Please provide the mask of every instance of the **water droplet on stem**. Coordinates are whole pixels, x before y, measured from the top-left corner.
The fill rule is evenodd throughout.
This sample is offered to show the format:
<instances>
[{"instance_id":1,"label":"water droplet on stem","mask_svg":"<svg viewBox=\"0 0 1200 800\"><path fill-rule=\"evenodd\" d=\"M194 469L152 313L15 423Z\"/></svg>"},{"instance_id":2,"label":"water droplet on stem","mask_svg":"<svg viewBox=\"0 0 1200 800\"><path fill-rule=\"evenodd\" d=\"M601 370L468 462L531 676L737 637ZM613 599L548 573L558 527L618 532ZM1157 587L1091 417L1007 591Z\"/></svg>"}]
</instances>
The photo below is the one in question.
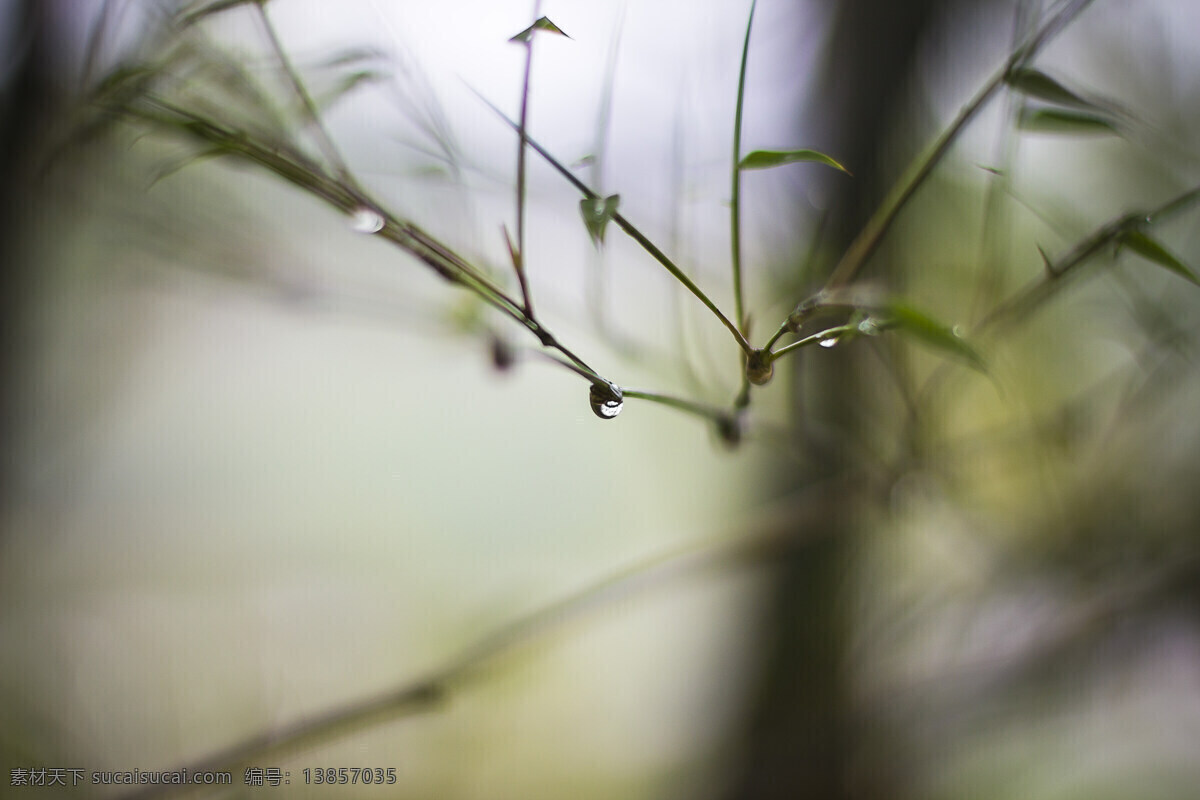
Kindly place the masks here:
<instances>
[{"instance_id":1,"label":"water droplet on stem","mask_svg":"<svg viewBox=\"0 0 1200 800\"><path fill-rule=\"evenodd\" d=\"M373 234L382 230L385 224L385 217L378 210L365 206L360 206L351 213L351 229L357 232L367 234Z\"/></svg>"},{"instance_id":2,"label":"water droplet on stem","mask_svg":"<svg viewBox=\"0 0 1200 800\"><path fill-rule=\"evenodd\" d=\"M610 382L605 384L593 383L590 389L589 396L591 409L596 416L602 419L609 420L614 418L620 414L623 408L623 395L619 387Z\"/></svg>"}]
</instances>

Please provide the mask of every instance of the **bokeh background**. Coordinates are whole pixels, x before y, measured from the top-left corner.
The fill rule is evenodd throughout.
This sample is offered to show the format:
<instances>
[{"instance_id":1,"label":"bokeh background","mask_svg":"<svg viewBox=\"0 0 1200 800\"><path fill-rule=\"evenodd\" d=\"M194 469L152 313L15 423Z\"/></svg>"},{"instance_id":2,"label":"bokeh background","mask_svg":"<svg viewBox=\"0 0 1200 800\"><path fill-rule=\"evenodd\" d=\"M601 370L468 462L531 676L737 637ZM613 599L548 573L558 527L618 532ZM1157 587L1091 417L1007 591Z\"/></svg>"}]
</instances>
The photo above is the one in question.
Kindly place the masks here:
<instances>
[{"instance_id":1,"label":"bokeh background","mask_svg":"<svg viewBox=\"0 0 1200 800\"><path fill-rule=\"evenodd\" d=\"M351 221L263 171L225 158L192 161L195 143L96 114L92 90L123 64L162 66L163 49L189 36L200 63L172 86L182 97L250 127L270 111L236 104L225 62L259 77L285 111L293 101L249 8L235 8L182 32L168 25L169 3L30 1L7 10L3 176L5 466L0 544L0 795L38 792L11 786L12 769L157 770L193 765L240 743L431 679L443 696L287 751L233 757L234 787L197 796L472 798L657 797L1191 798L1200 782L1200 541L1195 284L1143 258L1106 248L1041 309L978 340L989 378L897 334L800 351L754 399L744 443L731 451L700 419L632 399L613 423L592 416L585 382L525 349L534 342ZM1114 115L1116 133L1019 132L1020 95L998 96L915 198L862 278L967 331L1045 269L1038 247L1055 257L1116 215L1158 207L1200 180L1199 10L1180 2L1096 0L1034 63ZM814 146L845 162L854 178L806 164L743 175L743 236L757 343L814 290L899 173L1005 59L1013 44L1062 2L760 2L748 62L743 149ZM517 114L524 52L506 40L531 23L531 3L273 0L266 10L358 178L393 209L483 265L504 266L503 223L512 228L516 136L471 90ZM737 75L749 4L658 1L584 5L546 0L540 9L572 37L537 37L530 99L532 135L604 192L728 309L729 165ZM598 254L580 221L574 190L542 162L530 159L527 263L538 308L557 335L613 380L727 405L739 388L737 352L720 326L633 243L612 229ZM1150 229L1182 262L1200 270L1197 210L1189 207ZM395 767L394 786L303 786L305 767ZM242 787L245 765L289 770L288 788ZM497 336L518 355L511 370L492 365ZM85 785L62 796L123 796L120 788Z\"/></svg>"}]
</instances>

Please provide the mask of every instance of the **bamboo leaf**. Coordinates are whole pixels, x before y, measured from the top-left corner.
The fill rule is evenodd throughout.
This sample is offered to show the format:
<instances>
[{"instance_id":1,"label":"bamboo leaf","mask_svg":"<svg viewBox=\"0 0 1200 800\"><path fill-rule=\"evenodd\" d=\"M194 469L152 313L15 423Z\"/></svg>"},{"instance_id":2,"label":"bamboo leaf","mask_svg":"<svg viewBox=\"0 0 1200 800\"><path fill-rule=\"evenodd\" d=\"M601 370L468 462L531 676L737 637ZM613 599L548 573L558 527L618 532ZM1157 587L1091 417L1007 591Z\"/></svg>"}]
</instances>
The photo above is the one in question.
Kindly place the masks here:
<instances>
[{"instance_id":1,"label":"bamboo leaf","mask_svg":"<svg viewBox=\"0 0 1200 800\"><path fill-rule=\"evenodd\" d=\"M519 248L514 242L506 226L502 224L501 228L513 267L519 273L523 267L522 257Z\"/></svg>"},{"instance_id":2,"label":"bamboo leaf","mask_svg":"<svg viewBox=\"0 0 1200 800\"><path fill-rule=\"evenodd\" d=\"M1115 135L1120 134L1110 120L1105 117L1095 113L1057 108L1039 108L1035 109L1025 109L1021 112L1018 122L1018 127L1025 131L1039 133L1085 135Z\"/></svg>"},{"instance_id":3,"label":"bamboo leaf","mask_svg":"<svg viewBox=\"0 0 1200 800\"><path fill-rule=\"evenodd\" d=\"M160 182L189 166L210 159L230 155L237 155L237 151L227 147L213 146L176 160L163 166L156 170L147 188L152 188Z\"/></svg>"},{"instance_id":4,"label":"bamboo leaf","mask_svg":"<svg viewBox=\"0 0 1200 800\"><path fill-rule=\"evenodd\" d=\"M1126 247L1144 258L1177 274L1195 284L1200 285L1200 279L1181 261L1157 241L1144 233L1134 230L1123 234L1119 241L1121 245Z\"/></svg>"},{"instance_id":5,"label":"bamboo leaf","mask_svg":"<svg viewBox=\"0 0 1200 800\"><path fill-rule=\"evenodd\" d=\"M216 0L200 8L182 15L179 24L183 27L189 26L211 15L225 11L239 6L253 4L263 4L267 0Z\"/></svg>"},{"instance_id":6,"label":"bamboo leaf","mask_svg":"<svg viewBox=\"0 0 1200 800\"><path fill-rule=\"evenodd\" d=\"M538 30L543 30L569 38L569 36L545 16L543 16L536 21L532 26Z\"/></svg>"},{"instance_id":7,"label":"bamboo leaf","mask_svg":"<svg viewBox=\"0 0 1200 800\"><path fill-rule=\"evenodd\" d=\"M563 36L569 39L572 38L544 15L527 28L509 39L510 42L519 43L528 43L536 32L543 31Z\"/></svg>"},{"instance_id":8,"label":"bamboo leaf","mask_svg":"<svg viewBox=\"0 0 1200 800\"><path fill-rule=\"evenodd\" d=\"M1006 78L1007 83L1015 89L1030 97L1057 105L1073 106L1098 112L1103 110L1079 96L1048 75L1032 68L1026 68L1013 71Z\"/></svg>"},{"instance_id":9,"label":"bamboo leaf","mask_svg":"<svg viewBox=\"0 0 1200 800\"><path fill-rule=\"evenodd\" d=\"M148 80L154 77L159 73L159 69L150 64L140 63L134 63L119 66L103 78L96 87L94 94L97 99L105 98L118 93L132 85L138 93Z\"/></svg>"},{"instance_id":10,"label":"bamboo leaf","mask_svg":"<svg viewBox=\"0 0 1200 800\"><path fill-rule=\"evenodd\" d=\"M1044 263L1044 266L1047 272L1051 275L1056 275L1056 270L1053 261L1039 243L1036 246L1041 257Z\"/></svg>"},{"instance_id":11,"label":"bamboo leaf","mask_svg":"<svg viewBox=\"0 0 1200 800\"><path fill-rule=\"evenodd\" d=\"M317 66L321 68L330 68L345 67L361 63L387 61L387 56L384 51L368 46L346 48L321 61Z\"/></svg>"},{"instance_id":12,"label":"bamboo leaf","mask_svg":"<svg viewBox=\"0 0 1200 800\"><path fill-rule=\"evenodd\" d=\"M363 70L344 77L336 87L314 99L315 105L322 110L326 110L343 97L350 93L362 84L383 81L390 77L387 73L370 70Z\"/></svg>"},{"instance_id":13,"label":"bamboo leaf","mask_svg":"<svg viewBox=\"0 0 1200 800\"><path fill-rule=\"evenodd\" d=\"M830 156L815 150L807 149L798 150L778 151L757 150L752 152L743 158L739 164L740 169L763 169L798 162L815 162L824 164L851 175L848 169Z\"/></svg>"},{"instance_id":14,"label":"bamboo leaf","mask_svg":"<svg viewBox=\"0 0 1200 800\"><path fill-rule=\"evenodd\" d=\"M597 197L580 200L580 211L586 228L595 246L600 247L604 241L606 227L616 213L619 205L620 195L613 195L603 198Z\"/></svg>"},{"instance_id":15,"label":"bamboo leaf","mask_svg":"<svg viewBox=\"0 0 1200 800\"><path fill-rule=\"evenodd\" d=\"M966 361L970 366L983 373L988 372L985 362L973 346L964 339L952 328L900 301L894 301L885 307L887 318L880 327L893 328L910 335L928 345L956 356Z\"/></svg>"}]
</instances>

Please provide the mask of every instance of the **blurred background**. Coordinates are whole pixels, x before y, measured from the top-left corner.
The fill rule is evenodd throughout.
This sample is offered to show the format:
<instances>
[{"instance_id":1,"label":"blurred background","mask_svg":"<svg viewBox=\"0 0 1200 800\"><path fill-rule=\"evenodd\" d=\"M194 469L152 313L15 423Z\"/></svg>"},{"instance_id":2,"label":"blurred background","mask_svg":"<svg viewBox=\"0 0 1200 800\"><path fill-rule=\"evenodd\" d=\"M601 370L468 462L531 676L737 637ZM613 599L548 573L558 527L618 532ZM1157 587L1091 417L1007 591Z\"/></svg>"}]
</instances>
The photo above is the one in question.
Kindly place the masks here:
<instances>
[{"instance_id":1,"label":"blurred background","mask_svg":"<svg viewBox=\"0 0 1200 800\"><path fill-rule=\"evenodd\" d=\"M536 355L534 338L338 211L262 169L115 112L111 89L133 83L252 136L321 153L269 42L277 34L357 180L383 204L513 286L501 226L513 230L516 135L475 93L517 116L526 51L507 41L535 19L531 3L273 0L269 30L246 4L180 27L180 5L146 0L12 1L4 9L0 220L4 458L0 551L0 785L15 796L14 769L232 769L234 786L193 796L472 798L1190 798L1200 783L1200 429L1195 352L1200 291L1171 262L1200 269L1199 210L1184 204L1144 228L1170 256L1106 247L1067 276L1044 277L1080 241L1124 213L1147 214L1200 183L1200 8L1168 0L1094 0L1032 63L1072 92L1075 114L1028 122L1047 98L999 92L918 192L859 280L973 336L987 375L895 332L799 350L753 398L742 445L731 449L704 419L630 398L612 423L591 414L585 381ZM816 147L847 165L854 178L810 163L742 175L742 218L751 338L760 345L798 303L821 288L838 258L902 172L1032 31L1071 2L949 0L759 2L747 62L743 150ZM539 9L571 37L535 37L529 133L621 209L728 311L731 139L748 3L637 2L585 5L545 0ZM578 194L545 162L530 156L526 260L538 312L560 339L611 380L727 408L740 387L738 352L722 327L639 247L614 228L597 251L579 217ZM414 698L283 751L244 744L409 688ZM305 768L394 767L398 781L385 787L305 785ZM288 787L244 787L246 766L287 770ZM1047 301L980 327L1030 285ZM129 791L87 783L62 796L125 796Z\"/></svg>"}]
</instances>

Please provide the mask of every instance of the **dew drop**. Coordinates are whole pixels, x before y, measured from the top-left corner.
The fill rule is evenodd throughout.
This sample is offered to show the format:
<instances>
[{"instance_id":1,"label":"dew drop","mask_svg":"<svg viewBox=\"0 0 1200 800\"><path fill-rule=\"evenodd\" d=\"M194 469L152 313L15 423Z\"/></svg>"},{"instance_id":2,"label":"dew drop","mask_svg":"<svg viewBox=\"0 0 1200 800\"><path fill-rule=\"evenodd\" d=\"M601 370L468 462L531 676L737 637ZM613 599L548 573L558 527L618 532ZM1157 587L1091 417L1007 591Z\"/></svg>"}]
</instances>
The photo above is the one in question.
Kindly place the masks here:
<instances>
[{"instance_id":1,"label":"dew drop","mask_svg":"<svg viewBox=\"0 0 1200 800\"><path fill-rule=\"evenodd\" d=\"M385 224L385 218L380 212L367 206L360 206L353 211L351 217L351 229L357 232L367 234L373 234L382 230Z\"/></svg>"},{"instance_id":2,"label":"dew drop","mask_svg":"<svg viewBox=\"0 0 1200 800\"><path fill-rule=\"evenodd\" d=\"M605 384L592 384L589 395L591 409L596 416L602 419L609 420L618 416L623 408L623 395L619 387L611 383Z\"/></svg>"},{"instance_id":3,"label":"dew drop","mask_svg":"<svg viewBox=\"0 0 1200 800\"><path fill-rule=\"evenodd\" d=\"M822 348L833 348L840 342L840 334L832 334L821 339L818 343Z\"/></svg>"}]
</instances>

